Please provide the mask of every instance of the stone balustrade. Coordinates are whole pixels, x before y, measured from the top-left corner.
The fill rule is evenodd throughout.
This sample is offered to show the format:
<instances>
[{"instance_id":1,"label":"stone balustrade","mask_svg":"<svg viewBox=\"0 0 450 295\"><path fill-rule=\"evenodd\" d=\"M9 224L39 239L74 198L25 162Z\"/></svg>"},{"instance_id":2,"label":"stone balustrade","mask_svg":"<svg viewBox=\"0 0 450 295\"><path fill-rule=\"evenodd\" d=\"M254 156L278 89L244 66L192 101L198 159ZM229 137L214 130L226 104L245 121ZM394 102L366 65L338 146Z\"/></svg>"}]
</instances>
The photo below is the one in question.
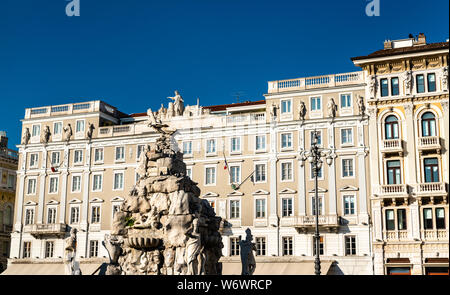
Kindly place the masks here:
<instances>
[{"instance_id":1,"label":"stone balustrade","mask_svg":"<svg viewBox=\"0 0 450 295\"><path fill-rule=\"evenodd\" d=\"M421 229L422 240L429 241L438 241L447 240L448 242L448 229L423 229L422 231Z\"/></svg>"},{"instance_id":2,"label":"stone balustrade","mask_svg":"<svg viewBox=\"0 0 450 295\"><path fill-rule=\"evenodd\" d=\"M428 137L421 137L419 138L418 147L420 150L435 149L441 149L439 137L437 136L430 136Z\"/></svg>"},{"instance_id":3,"label":"stone balustrade","mask_svg":"<svg viewBox=\"0 0 450 295\"><path fill-rule=\"evenodd\" d=\"M308 215L306 216L296 216L294 226L299 228L306 227L314 227L316 223L316 216L314 215ZM319 215L319 221L318 219L319 226L323 226L330 227L339 226L339 222L338 217L337 215Z\"/></svg>"},{"instance_id":4,"label":"stone balustrade","mask_svg":"<svg viewBox=\"0 0 450 295\"><path fill-rule=\"evenodd\" d=\"M60 238L64 237L65 234L67 229L67 224L56 223L54 224L35 224L29 225L24 227L24 232L28 232L32 235L37 238L41 238L44 236L56 236Z\"/></svg>"},{"instance_id":5,"label":"stone balustrade","mask_svg":"<svg viewBox=\"0 0 450 295\"><path fill-rule=\"evenodd\" d=\"M419 183L416 187L416 193L420 195L425 194L423 195L438 194L445 194L446 192L446 188L444 183L440 182L434 182L432 183Z\"/></svg>"},{"instance_id":6,"label":"stone balustrade","mask_svg":"<svg viewBox=\"0 0 450 295\"><path fill-rule=\"evenodd\" d=\"M390 184L386 185L379 185L375 191L376 194L382 197L389 197L403 195L407 195L408 193L408 188L406 184Z\"/></svg>"},{"instance_id":7,"label":"stone balustrade","mask_svg":"<svg viewBox=\"0 0 450 295\"><path fill-rule=\"evenodd\" d=\"M382 142L381 152L400 152L403 150L402 145L401 139L384 139Z\"/></svg>"},{"instance_id":8,"label":"stone balustrade","mask_svg":"<svg viewBox=\"0 0 450 295\"><path fill-rule=\"evenodd\" d=\"M387 241L401 241L408 240L408 231L406 230L390 230L386 231L383 231L384 239Z\"/></svg>"}]
</instances>

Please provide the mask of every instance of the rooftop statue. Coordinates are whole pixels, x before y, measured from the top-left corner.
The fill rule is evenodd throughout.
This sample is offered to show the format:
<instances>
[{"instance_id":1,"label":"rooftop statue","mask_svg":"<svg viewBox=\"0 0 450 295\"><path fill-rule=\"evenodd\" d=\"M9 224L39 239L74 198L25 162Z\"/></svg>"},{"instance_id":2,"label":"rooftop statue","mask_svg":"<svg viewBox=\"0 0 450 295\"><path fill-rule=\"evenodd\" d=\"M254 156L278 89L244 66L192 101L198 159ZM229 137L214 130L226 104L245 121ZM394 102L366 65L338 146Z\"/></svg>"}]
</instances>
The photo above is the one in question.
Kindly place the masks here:
<instances>
[{"instance_id":1,"label":"rooftop statue","mask_svg":"<svg viewBox=\"0 0 450 295\"><path fill-rule=\"evenodd\" d=\"M173 104L174 116L182 116L184 112L184 101L182 97L176 89L175 92L175 96L173 97L167 97L175 102Z\"/></svg>"},{"instance_id":2,"label":"rooftop statue","mask_svg":"<svg viewBox=\"0 0 450 295\"><path fill-rule=\"evenodd\" d=\"M327 106L328 110L328 115L329 117L334 118L336 117L337 107L337 106L334 101L334 98L330 98L330 101L329 101Z\"/></svg>"},{"instance_id":3,"label":"rooftop statue","mask_svg":"<svg viewBox=\"0 0 450 295\"><path fill-rule=\"evenodd\" d=\"M26 145L29 143L31 136L28 126L25 130L24 134L22 138L22 142L25 146Z\"/></svg>"}]
</instances>

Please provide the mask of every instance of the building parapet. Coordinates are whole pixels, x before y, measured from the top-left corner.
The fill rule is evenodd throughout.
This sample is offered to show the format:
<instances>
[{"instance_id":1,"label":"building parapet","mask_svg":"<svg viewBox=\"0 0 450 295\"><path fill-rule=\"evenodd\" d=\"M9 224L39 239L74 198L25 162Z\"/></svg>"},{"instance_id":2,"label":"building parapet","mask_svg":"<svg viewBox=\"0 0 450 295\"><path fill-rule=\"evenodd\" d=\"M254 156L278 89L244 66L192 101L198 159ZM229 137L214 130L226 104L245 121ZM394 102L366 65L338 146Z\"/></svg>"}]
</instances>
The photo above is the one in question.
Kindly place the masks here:
<instances>
[{"instance_id":1,"label":"building parapet","mask_svg":"<svg viewBox=\"0 0 450 295\"><path fill-rule=\"evenodd\" d=\"M59 224L36 224L28 225L24 227L24 232L28 232L33 236L36 238L41 238L44 236L56 236L60 238L64 237L67 229L67 225L65 224L57 223Z\"/></svg>"}]
</instances>

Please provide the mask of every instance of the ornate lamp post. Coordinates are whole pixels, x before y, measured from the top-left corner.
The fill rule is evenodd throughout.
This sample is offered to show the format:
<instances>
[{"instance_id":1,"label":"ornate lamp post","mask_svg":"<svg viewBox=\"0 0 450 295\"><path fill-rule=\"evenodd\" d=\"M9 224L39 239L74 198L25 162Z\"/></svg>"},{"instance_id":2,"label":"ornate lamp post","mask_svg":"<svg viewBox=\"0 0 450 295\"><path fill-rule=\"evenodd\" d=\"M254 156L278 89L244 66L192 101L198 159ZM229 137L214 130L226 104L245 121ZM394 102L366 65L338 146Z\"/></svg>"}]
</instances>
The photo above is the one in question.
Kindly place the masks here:
<instances>
[{"instance_id":1,"label":"ornate lamp post","mask_svg":"<svg viewBox=\"0 0 450 295\"><path fill-rule=\"evenodd\" d=\"M307 160L311 163L313 176L315 181L315 233L314 237L315 239L315 247L316 251L315 260L315 275L320 275L320 246L319 223L319 209L318 186L318 174L321 168L323 163L321 158L325 157L328 165L332 165L333 159L332 150L328 149L320 148L318 142L318 132L314 130L313 134L312 143L309 151L307 150L303 151L302 156L302 160L303 162Z\"/></svg>"}]
</instances>

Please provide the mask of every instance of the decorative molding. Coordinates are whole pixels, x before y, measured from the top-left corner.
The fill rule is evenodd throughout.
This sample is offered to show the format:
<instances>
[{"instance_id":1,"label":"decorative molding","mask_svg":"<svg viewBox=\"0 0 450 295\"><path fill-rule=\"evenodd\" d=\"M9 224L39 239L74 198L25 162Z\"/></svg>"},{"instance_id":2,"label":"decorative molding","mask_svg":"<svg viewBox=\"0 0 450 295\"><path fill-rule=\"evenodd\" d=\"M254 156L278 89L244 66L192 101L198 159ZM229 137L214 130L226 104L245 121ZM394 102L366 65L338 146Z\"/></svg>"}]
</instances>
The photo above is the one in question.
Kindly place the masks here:
<instances>
[{"instance_id":1,"label":"decorative molding","mask_svg":"<svg viewBox=\"0 0 450 295\"><path fill-rule=\"evenodd\" d=\"M219 197L219 194L213 192L209 192L201 196L205 198L206 197Z\"/></svg>"},{"instance_id":2,"label":"decorative molding","mask_svg":"<svg viewBox=\"0 0 450 295\"><path fill-rule=\"evenodd\" d=\"M230 197L237 196L242 196L245 194L243 193L238 191L234 191L231 193L230 193L226 195Z\"/></svg>"},{"instance_id":3,"label":"decorative molding","mask_svg":"<svg viewBox=\"0 0 450 295\"><path fill-rule=\"evenodd\" d=\"M95 198L88 203L103 203L104 201L104 200L99 198Z\"/></svg>"},{"instance_id":4,"label":"decorative molding","mask_svg":"<svg viewBox=\"0 0 450 295\"><path fill-rule=\"evenodd\" d=\"M267 191L262 189L260 189L252 193L252 195L268 195L271 193Z\"/></svg>"},{"instance_id":5,"label":"decorative molding","mask_svg":"<svg viewBox=\"0 0 450 295\"><path fill-rule=\"evenodd\" d=\"M351 191L359 191L359 188L352 186L348 185L343 187L338 191L344 192Z\"/></svg>"},{"instance_id":6,"label":"decorative molding","mask_svg":"<svg viewBox=\"0 0 450 295\"><path fill-rule=\"evenodd\" d=\"M282 190L278 193L281 194L294 194L298 191L294 190L293 190L289 188L286 188Z\"/></svg>"}]
</instances>

